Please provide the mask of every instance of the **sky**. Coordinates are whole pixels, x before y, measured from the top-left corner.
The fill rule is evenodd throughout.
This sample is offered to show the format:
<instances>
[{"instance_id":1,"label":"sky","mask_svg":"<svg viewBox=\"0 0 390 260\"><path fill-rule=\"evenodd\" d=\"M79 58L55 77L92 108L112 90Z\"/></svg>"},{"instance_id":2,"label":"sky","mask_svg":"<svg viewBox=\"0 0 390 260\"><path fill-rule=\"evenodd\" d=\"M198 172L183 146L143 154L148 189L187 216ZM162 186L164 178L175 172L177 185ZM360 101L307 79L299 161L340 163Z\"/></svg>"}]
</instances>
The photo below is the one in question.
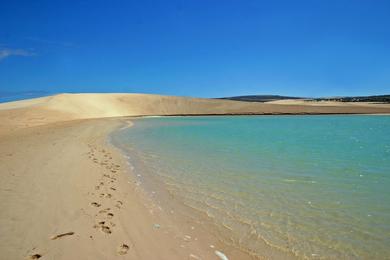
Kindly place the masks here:
<instances>
[{"instance_id":1,"label":"sky","mask_svg":"<svg viewBox=\"0 0 390 260\"><path fill-rule=\"evenodd\" d=\"M356 95L390 94L390 1L372 0L332 0L282 1L241 0L135 1L127 0L103 1L99 0L69 1L42 0L36 1L0 0L0 92L45 91L51 93L76 92L129 92L202 97L217 97L258 94L273 94L310 97Z\"/></svg>"}]
</instances>

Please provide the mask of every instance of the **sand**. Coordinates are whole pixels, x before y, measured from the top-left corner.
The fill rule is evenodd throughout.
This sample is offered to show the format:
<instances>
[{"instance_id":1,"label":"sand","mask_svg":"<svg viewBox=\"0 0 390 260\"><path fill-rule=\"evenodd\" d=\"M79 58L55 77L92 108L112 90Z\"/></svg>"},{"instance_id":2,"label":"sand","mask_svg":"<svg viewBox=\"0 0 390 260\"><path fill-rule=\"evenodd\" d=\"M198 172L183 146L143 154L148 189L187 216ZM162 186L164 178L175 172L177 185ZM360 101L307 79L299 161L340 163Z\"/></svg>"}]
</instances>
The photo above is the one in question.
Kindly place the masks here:
<instances>
[{"instance_id":1,"label":"sand","mask_svg":"<svg viewBox=\"0 0 390 260\"><path fill-rule=\"evenodd\" d=\"M8 135L0 140L1 179L0 250L2 259L32 259L41 255L43 259L189 259L216 259L212 245L228 254L248 258L245 254L221 244L198 223L185 223L174 213L160 209L136 184L123 157L105 141L108 133L119 126L122 120L85 120L54 124L23 129Z\"/></svg>"},{"instance_id":2,"label":"sand","mask_svg":"<svg viewBox=\"0 0 390 260\"><path fill-rule=\"evenodd\" d=\"M218 100L183 98L136 94L63 94L44 98L0 104L0 160L1 164L0 201L0 253L2 259L196 259L218 259L214 250L222 251L231 259L250 259L249 255L220 242L210 229L191 219L184 219L171 208L167 209L161 208L137 184L131 169L120 153L107 142L107 135L116 129L130 124L123 116L193 114L209 114L332 113L390 113L390 105L363 104L334 104L323 106L290 103L286 104L264 104Z\"/></svg>"}]
</instances>

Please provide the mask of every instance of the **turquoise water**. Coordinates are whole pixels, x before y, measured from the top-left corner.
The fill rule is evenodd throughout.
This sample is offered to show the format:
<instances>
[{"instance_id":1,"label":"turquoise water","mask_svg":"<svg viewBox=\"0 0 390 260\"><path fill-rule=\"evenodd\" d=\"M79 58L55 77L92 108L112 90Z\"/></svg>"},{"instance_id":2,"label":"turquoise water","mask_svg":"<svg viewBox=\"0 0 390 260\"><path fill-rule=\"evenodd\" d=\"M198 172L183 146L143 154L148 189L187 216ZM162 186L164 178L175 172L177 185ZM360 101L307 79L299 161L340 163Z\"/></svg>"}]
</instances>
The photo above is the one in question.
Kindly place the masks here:
<instances>
[{"instance_id":1,"label":"turquoise water","mask_svg":"<svg viewBox=\"0 0 390 260\"><path fill-rule=\"evenodd\" d=\"M353 259L382 259L390 257L390 116L243 116L239 117L189 117L147 118L135 121L134 127L122 130L113 136L113 140L129 153L132 159L143 163L151 173L159 177L170 192L187 205L208 215L224 236L227 242L258 255L271 257L276 250L286 255L300 258Z\"/></svg>"}]
</instances>

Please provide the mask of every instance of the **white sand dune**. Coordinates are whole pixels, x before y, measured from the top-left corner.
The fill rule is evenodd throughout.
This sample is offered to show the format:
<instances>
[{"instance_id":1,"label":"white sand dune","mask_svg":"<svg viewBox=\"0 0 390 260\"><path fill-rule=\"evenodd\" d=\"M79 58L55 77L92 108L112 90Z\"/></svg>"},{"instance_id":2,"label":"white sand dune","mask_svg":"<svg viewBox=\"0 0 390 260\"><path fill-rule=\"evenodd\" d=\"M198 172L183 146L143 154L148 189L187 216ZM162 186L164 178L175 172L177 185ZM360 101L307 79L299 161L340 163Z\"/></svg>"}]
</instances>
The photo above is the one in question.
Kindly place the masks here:
<instances>
[{"instance_id":1,"label":"white sand dune","mask_svg":"<svg viewBox=\"0 0 390 260\"><path fill-rule=\"evenodd\" d=\"M57 95L34 99L11 102L0 104L0 131L7 129L12 129L63 121L83 119L129 116L156 115L183 115L260 114L313 114L366 113L370 114L379 113L390 113L390 104L383 104L327 102L311 102L296 100L270 102L264 103L231 101L227 100L196 98L181 97L141 94L60 94Z\"/></svg>"}]
</instances>

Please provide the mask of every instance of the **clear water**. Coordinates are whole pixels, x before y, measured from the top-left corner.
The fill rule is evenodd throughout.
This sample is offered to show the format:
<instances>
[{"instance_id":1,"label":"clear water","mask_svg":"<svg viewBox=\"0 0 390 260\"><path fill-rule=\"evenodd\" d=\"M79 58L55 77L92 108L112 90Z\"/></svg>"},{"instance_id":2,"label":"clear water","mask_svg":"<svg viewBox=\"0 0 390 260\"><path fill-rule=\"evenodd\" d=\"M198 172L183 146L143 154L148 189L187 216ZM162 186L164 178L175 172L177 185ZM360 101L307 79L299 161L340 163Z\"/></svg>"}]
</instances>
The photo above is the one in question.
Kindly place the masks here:
<instances>
[{"instance_id":1,"label":"clear water","mask_svg":"<svg viewBox=\"0 0 390 260\"><path fill-rule=\"evenodd\" d=\"M269 253L276 250L297 258L358 259L382 259L390 257L390 116L249 116L245 117L190 117L148 118L135 121L135 126L116 133L112 139L131 154L133 158L142 162L165 183L168 189L188 205L207 214L226 236L227 241L261 256L273 256Z\"/></svg>"}]
</instances>

